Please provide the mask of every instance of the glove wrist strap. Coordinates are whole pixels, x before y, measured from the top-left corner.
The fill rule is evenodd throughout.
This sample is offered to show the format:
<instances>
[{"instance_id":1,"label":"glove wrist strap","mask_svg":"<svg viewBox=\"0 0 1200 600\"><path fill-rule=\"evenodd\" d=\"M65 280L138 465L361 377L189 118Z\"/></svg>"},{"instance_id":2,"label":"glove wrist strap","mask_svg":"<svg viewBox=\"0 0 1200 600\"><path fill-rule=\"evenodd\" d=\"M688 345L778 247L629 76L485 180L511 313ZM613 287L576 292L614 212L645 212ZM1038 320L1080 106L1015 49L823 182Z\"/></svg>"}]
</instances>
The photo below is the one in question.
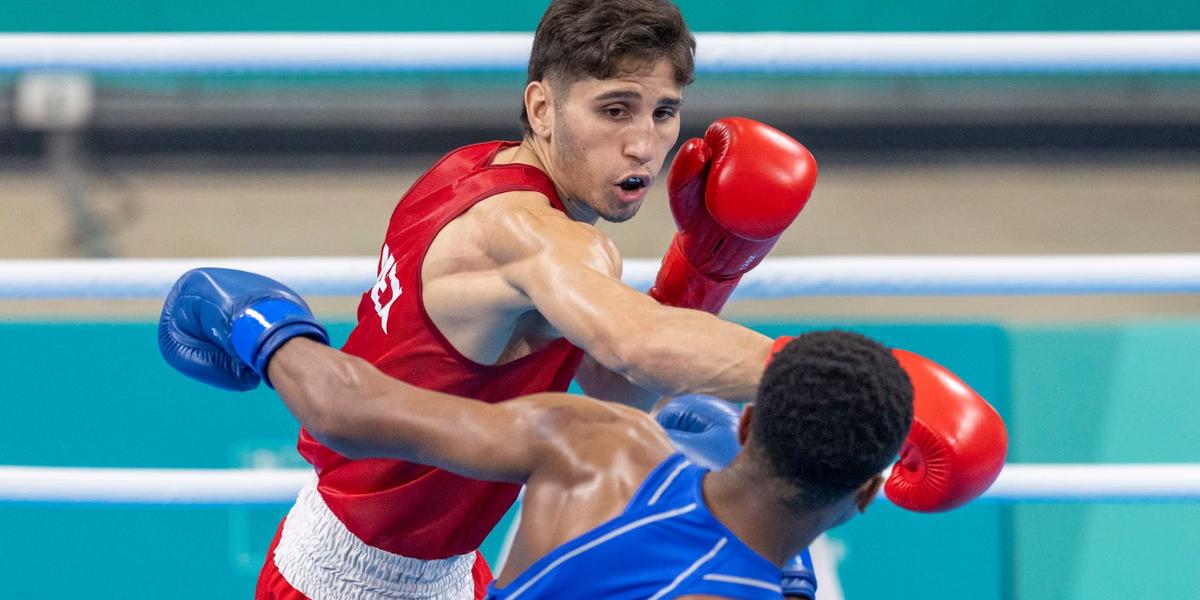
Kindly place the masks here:
<instances>
[{"instance_id":1,"label":"glove wrist strap","mask_svg":"<svg viewBox=\"0 0 1200 600\"><path fill-rule=\"evenodd\" d=\"M654 285L649 292L651 296L664 305L700 310L714 314L718 314L740 281L741 275L725 280L715 280L693 266L678 249L677 245L673 243L665 255Z\"/></svg>"},{"instance_id":2,"label":"glove wrist strap","mask_svg":"<svg viewBox=\"0 0 1200 600\"><path fill-rule=\"evenodd\" d=\"M325 344L329 344L329 338L323 327L313 319L308 309L288 300L270 299L246 307L233 319L230 334L230 342L237 356L266 381L266 367L271 355L287 340L297 336L305 336Z\"/></svg>"}]
</instances>

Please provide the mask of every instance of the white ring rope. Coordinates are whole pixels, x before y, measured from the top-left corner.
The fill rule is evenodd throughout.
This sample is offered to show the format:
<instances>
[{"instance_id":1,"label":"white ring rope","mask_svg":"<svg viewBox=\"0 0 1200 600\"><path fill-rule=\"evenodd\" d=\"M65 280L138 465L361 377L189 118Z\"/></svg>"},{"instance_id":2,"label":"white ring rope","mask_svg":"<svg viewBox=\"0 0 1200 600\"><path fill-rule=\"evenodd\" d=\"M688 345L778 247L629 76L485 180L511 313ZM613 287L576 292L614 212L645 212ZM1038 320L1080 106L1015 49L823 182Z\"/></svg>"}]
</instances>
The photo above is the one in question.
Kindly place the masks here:
<instances>
[{"instance_id":1,"label":"white ring rope","mask_svg":"<svg viewBox=\"0 0 1200 600\"><path fill-rule=\"evenodd\" d=\"M84 70L117 73L247 71L282 72L377 72L495 70L524 71L533 35L526 33L397 33L393 34L339 33L175 33L163 34L0 34L0 71L49 70ZM1200 32L1081 32L1061 33L698 33L697 67L699 71L900 74L1065 72L1074 73L1113 72L1200 71Z\"/></svg>"},{"instance_id":2,"label":"white ring rope","mask_svg":"<svg viewBox=\"0 0 1200 600\"><path fill-rule=\"evenodd\" d=\"M1200 254L1169 254L1161 255L1021 256L874 256L768 258L744 278L733 298L760 299L818 295L965 295L1167 293L1200 293ZM302 295L356 296L374 285L377 259L362 257L290 258L0 260L0 299L161 299L179 276L191 267L216 266L249 270L281 280ZM658 270L658 260L632 259L625 261L624 281L637 289L648 289Z\"/></svg>"},{"instance_id":3,"label":"white ring rope","mask_svg":"<svg viewBox=\"0 0 1200 600\"><path fill-rule=\"evenodd\" d=\"M308 469L130 469L0 466L0 502L158 505L163 504L208 505L284 504L294 500L298 490L313 473ZM1010 464L1005 467L999 478L982 498L1003 502L1131 502L1200 501L1200 464Z\"/></svg>"},{"instance_id":4,"label":"white ring rope","mask_svg":"<svg viewBox=\"0 0 1200 600\"><path fill-rule=\"evenodd\" d=\"M205 504L209 505L278 504L293 501L299 489L312 475L312 469L163 469L0 466L0 501L123 504Z\"/></svg>"}]
</instances>

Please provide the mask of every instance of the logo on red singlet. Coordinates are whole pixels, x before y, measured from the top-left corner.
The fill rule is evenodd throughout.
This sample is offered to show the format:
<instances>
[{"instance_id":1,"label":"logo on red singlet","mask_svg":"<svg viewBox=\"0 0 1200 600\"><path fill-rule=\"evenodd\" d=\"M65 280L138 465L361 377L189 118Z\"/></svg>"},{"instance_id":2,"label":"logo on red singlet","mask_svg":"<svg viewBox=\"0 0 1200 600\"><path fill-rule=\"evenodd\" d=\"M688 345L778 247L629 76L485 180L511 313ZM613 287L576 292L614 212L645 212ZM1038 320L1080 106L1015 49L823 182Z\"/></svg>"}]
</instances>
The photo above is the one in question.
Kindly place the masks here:
<instances>
[{"instance_id":1,"label":"logo on red singlet","mask_svg":"<svg viewBox=\"0 0 1200 600\"><path fill-rule=\"evenodd\" d=\"M387 333L389 312L392 305L403 292L396 275L397 264L388 247L385 243L380 255L377 280L371 291L371 296L377 313L380 319L383 332Z\"/></svg>"}]
</instances>

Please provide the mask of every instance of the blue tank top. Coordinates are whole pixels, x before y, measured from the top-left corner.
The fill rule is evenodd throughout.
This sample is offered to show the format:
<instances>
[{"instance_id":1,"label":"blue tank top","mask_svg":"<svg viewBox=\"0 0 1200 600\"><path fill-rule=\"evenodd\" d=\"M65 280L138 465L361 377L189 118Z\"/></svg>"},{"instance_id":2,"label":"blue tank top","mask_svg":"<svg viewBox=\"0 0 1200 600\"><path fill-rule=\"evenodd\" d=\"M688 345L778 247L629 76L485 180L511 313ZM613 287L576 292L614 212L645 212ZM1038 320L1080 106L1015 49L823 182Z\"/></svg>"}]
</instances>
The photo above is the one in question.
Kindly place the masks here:
<instances>
[{"instance_id":1,"label":"blue tank top","mask_svg":"<svg viewBox=\"0 0 1200 600\"><path fill-rule=\"evenodd\" d=\"M752 600L781 598L780 569L748 547L710 513L703 500L701 481L708 471L693 464L681 454L675 454L663 461L649 474L621 514L544 555L503 589L491 584L487 599L552 598L660 599L692 594L705 594Z\"/></svg>"}]
</instances>

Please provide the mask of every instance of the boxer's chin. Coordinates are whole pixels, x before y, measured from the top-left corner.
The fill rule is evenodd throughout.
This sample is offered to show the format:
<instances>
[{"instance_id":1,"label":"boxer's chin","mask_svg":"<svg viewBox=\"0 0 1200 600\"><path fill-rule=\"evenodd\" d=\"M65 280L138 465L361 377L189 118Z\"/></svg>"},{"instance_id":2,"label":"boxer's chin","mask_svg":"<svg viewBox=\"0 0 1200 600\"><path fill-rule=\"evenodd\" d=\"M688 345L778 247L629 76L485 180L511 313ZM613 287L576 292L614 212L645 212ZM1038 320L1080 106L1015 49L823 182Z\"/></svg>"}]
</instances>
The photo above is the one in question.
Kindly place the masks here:
<instances>
[{"instance_id":1,"label":"boxer's chin","mask_svg":"<svg viewBox=\"0 0 1200 600\"><path fill-rule=\"evenodd\" d=\"M642 199L631 203L613 199L609 201L604 207L596 209L598 216L605 221L612 223L621 223L629 220L636 215L642 204Z\"/></svg>"}]
</instances>

